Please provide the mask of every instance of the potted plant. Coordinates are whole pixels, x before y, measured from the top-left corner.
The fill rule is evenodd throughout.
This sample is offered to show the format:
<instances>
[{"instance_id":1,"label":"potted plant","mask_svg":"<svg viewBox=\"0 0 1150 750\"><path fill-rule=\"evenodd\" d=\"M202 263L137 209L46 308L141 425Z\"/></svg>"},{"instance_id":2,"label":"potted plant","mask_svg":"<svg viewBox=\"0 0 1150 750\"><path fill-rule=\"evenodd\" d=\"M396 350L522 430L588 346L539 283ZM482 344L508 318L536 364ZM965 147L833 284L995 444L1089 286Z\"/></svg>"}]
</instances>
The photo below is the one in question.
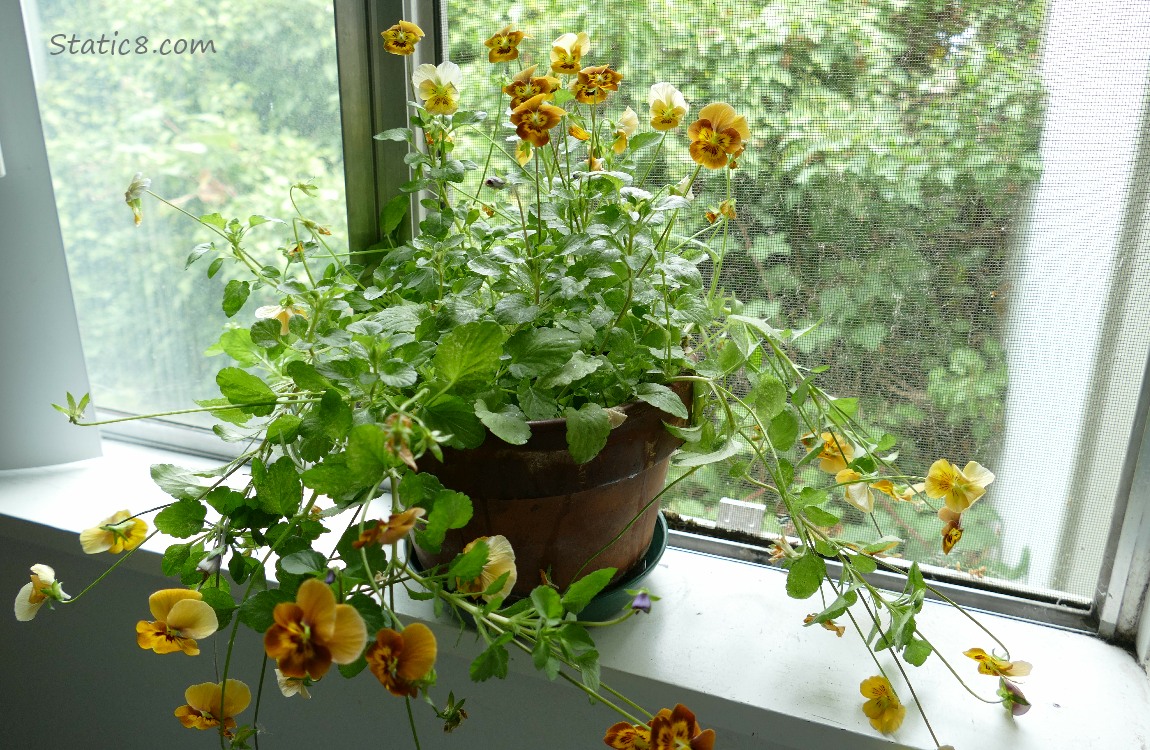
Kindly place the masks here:
<instances>
[{"instance_id":1,"label":"potted plant","mask_svg":"<svg viewBox=\"0 0 1150 750\"><path fill-rule=\"evenodd\" d=\"M308 689L337 667L346 678L368 668L390 693L410 700L432 689L437 645L429 628L396 615L397 589L470 619L482 644L472 677L506 676L508 650L523 649L553 679L560 674L623 716L603 738L613 748L660 746L677 739L707 749L715 739L683 705L648 714L599 684L597 653L582 614L593 598L648 554L669 459L686 472L725 461L732 475L778 497L795 529L775 543L792 597L831 592L830 603L805 622L842 633L845 617L873 651L890 650L898 664L922 665L934 650L914 620L930 587L916 564L893 559L901 540L880 532L867 539L841 538L836 531L844 506L869 514L879 493L896 502L930 503L939 513L940 542L948 551L962 536L962 513L981 497L994 476L977 464L936 461L923 478L893 468L893 439L870 434L858 420L856 399L831 397L788 352L804 331L779 330L745 311L720 283L733 200L711 207L694 201L697 182L728 179L751 135L744 118L722 101L692 109L672 85L654 83L645 115L611 108L624 74L590 60L587 35L571 33L553 41L548 71L533 65L507 77L508 112L493 118L461 108L466 92L453 62L414 69L412 124L376 136L407 144L411 179L382 213L384 243L357 254L342 249L297 206L315 187L305 182L292 187L294 218L189 216L214 236L187 259L224 278L222 309L233 320L214 349L233 360L216 375L221 395L199 404L221 422L217 432L248 447L216 472L192 473L170 465L153 466L153 478L174 500L153 518L156 530L181 539L163 555L163 573L181 580L149 601L154 619L137 623L138 645L162 653L198 653L198 643L232 615L261 634L285 695ZM191 686L175 714L186 727L216 730L238 748L257 730L237 720L251 693L233 673L230 648L219 681ZM125 510L80 535L86 552L132 553L148 533L145 521ZM895 732L906 711L883 673L863 680L864 711L879 732ZM52 569L40 563L16 598L16 617L30 620L45 602L71 603ZM1002 703L1017 714L1028 706L1014 679L1030 667L972 648L981 672L999 677ZM685 147L696 166L665 184L651 178L659 153ZM493 64L517 59L524 35L508 26L486 42ZM424 33L402 20L382 35L388 52L409 55ZM532 535L567 542L584 530L600 534L573 551L533 550ZM465 133L486 139L485 163L456 158L456 142ZM139 174L125 194L139 224L145 195L167 204ZM905 589L893 595L866 578L881 567L904 576ZM635 588L616 623L649 609L656 596ZM451 729L466 716L452 694L437 713ZM80 424L89 399L70 396L60 410ZM402 239L412 195L418 208L416 237ZM560 508L553 521L538 521L546 505ZM255 247L259 236L272 237L273 249ZM404 553L409 536L419 555Z\"/></svg>"}]
</instances>

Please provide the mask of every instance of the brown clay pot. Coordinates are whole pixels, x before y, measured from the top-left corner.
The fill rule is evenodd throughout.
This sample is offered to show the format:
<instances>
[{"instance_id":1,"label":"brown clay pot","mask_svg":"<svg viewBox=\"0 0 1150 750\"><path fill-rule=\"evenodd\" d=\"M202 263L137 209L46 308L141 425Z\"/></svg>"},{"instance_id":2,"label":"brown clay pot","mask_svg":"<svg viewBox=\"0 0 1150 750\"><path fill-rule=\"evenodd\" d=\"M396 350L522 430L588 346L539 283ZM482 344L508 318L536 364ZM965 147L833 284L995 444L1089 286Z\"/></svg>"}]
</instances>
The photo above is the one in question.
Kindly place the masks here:
<instances>
[{"instance_id":1,"label":"brown clay pot","mask_svg":"<svg viewBox=\"0 0 1150 750\"><path fill-rule=\"evenodd\" d=\"M628 418L612 431L603 450L587 464L576 464L567 450L565 419L530 422L532 435L526 445L513 446L489 434L481 447L465 450L445 449L442 464L427 455L420 468L436 476L445 487L469 495L475 515L465 528L449 531L440 552L434 555L416 546L415 551L422 568L449 562L471 541L480 536L505 535L515 551L518 580L511 596L525 596L542 581L541 571L562 591L579 575L614 566L619 579L643 557L651 543L659 504L643 508L664 487L670 456L682 443L665 430L663 423L682 425L686 422L640 401L622 407ZM690 406L690 383L676 383L673 389ZM640 518L612 545L611 541L637 514ZM606 545L611 544L581 571L585 563Z\"/></svg>"}]
</instances>

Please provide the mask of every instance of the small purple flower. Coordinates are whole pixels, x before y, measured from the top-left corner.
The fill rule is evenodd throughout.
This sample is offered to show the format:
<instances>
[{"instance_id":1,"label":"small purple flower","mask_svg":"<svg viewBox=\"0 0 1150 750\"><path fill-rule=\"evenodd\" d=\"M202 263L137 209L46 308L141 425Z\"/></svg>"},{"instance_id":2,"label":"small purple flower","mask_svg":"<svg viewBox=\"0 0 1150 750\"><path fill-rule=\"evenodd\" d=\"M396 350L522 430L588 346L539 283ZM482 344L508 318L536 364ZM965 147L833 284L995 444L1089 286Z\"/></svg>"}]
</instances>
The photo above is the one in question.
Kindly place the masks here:
<instances>
[{"instance_id":1,"label":"small purple flower","mask_svg":"<svg viewBox=\"0 0 1150 750\"><path fill-rule=\"evenodd\" d=\"M635 595L631 605L632 610L637 612L650 613L652 605L652 599L648 592L644 591L640 591Z\"/></svg>"},{"instance_id":2,"label":"small purple flower","mask_svg":"<svg viewBox=\"0 0 1150 750\"><path fill-rule=\"evenodd\" d=\"M324 580L326 584L330 585L334 583L336 579L336 572L334 569L328 568Z\"/></svg>"}]
</instances>

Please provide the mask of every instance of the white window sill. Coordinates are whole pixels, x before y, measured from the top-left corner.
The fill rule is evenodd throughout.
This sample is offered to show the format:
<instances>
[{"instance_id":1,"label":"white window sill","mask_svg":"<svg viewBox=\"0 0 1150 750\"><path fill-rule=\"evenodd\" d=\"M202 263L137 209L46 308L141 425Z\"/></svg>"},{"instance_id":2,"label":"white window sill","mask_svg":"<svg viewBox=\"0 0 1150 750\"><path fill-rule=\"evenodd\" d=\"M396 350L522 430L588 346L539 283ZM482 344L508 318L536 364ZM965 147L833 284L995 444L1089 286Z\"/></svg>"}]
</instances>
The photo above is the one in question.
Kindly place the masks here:
<instances>
[{"instance_id":1,"label":"white window sill","mask_svg":"<svg viewBox=\"0 0 1150 750\"><path fill-rule=\"evenodd\" d=\"M717 728L720 748L806 748L935 747L904 686L895 681L908 710L905 724L892 739L876 735L862 714L858 684L877 671L865 649L851 632L841 639L820 628L802 628L803 616L818 609L817 600L795 601L785 596L783 575L770 569L671 548L646 584L662 598L651 613L597 634L606 681L656 708L678 701L691 705L703 725ZM979 618L1012 648L1013 657L1034 663L1034 674L1023 682L1033 708L1028 715L1012 721L999 706L981 704L966 693L936 657L909 672L940 740L962 750L1047 750L1053 747L1143 748L1150 739L1150 681L1131 655L1092 637L992 615ZM191 467L211 465L207 460L106 440L103 458L43 469L0 472L0 514L68 532L50 535L61 549L79 550L72 534L123 507L138 510L163 503L167 496L150 482L147 466L165 461ZM517 690L516 715L514 737L564 726L575 714L595 722L572 747L596 740L616 716L601 707L591 708L567 687L555 697L541 676L476 686L457 676L477 652L472 639L449 622L435 621L428 604L407 603L405 613L435 626L445 657L437 692L479 696L467 704L475 715L488 696L506 711L508 690ZM992 648L992 643L972 623L945 606L928 602L918 620L923 630L980 693L993 698L996 680L976 673L975 664L960 653L970 647ZM1 572L13 592L23 583L28 564L53 560L14 560L4 556ZM158 561L139 554L125 567L159 578ZM445 747L475 746L476 734L431 738ZM83 586L58 565L56 571L70 593ZM98 590L91 600L68 610L109 605ZM0 536L11 542L12 525L0 518ZM532 672L528 659L514 662L512 672ZM32 676L17 672L6 675L15 685ZM147 546L161 553L168 542L157 538ZM8 642L16 649L36 643L29 630L25 644ZM348 683L373 695L378 686ZM78 644L57 647L63 657ZM553 734L548 746L565 746ZM165 689L175 695L183 691L180 685ZM531 721L541 722L539 730L527 730Z\"/></svg>"}]
</instances>

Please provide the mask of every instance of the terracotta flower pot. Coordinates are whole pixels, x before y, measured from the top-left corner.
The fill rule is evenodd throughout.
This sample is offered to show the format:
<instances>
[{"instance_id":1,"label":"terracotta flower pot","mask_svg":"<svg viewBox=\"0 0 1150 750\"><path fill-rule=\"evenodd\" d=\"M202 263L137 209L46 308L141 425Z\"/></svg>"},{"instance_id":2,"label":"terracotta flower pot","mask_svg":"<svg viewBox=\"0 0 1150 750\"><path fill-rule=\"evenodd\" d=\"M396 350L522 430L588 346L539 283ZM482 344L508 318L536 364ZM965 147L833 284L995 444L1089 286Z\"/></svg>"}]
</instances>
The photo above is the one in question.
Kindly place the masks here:
<instances>
[{"instance_id":1,"label":"terracotta flower pot","mask_svg":"<svg viewBox=\"0 0 1150 750\"><path fill-rule=\"evenodd\" d=\"M561 419L531 422L532 438L522 446L511 445L489 434L481 447L464 451L445 449L443 464L426 457L421 469L435 475L445 487L467 494L472 500L475 515L465 528L449 531L438 555L416 547L418 561L424 568L448 562L477 536L505 535L515 551L518 579L512 596L526 596L541 580L541 571L562 591L578 576L606 567L617 567L616 580L642 559L651 543L659 509L657 503L644 508L664 486L670 457L682 442L665 430L663 423L682 425L686 422L645 403L637 402L622 407L628 418L612 431L603 450L587 464L576 464L567 450L565 421ZM690 383L677 383L674 389L685 404L690 405ZM638 516L637 521L612 544L613 538ZM608 547L584 568L584 564L603 548Z\"/></svg>"}]
</instances>

